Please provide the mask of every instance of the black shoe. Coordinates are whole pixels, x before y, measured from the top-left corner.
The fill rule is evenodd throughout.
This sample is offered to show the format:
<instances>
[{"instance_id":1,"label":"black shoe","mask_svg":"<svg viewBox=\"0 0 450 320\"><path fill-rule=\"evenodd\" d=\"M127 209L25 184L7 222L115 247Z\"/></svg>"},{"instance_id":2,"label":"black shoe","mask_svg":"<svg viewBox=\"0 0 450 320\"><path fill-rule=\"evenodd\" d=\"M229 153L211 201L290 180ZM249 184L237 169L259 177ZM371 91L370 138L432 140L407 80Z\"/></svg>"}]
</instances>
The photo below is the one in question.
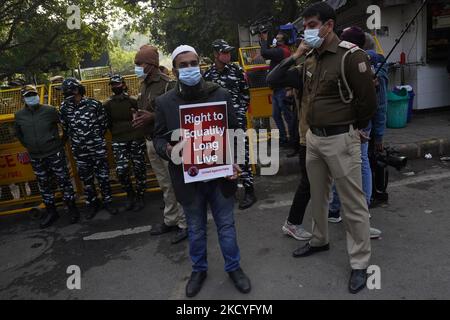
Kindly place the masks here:
<instances>
[{"instance_id":1,"label":"black shoe","mask_svg":"<svg viewBox=\"0 0 450 320\"><path fill-rule=\"evenodd\" d=\"M43 229L50 227L52 225L58 220L59 216L57 212L56 208L54 205L50 205L46 207L47 214L46 215L40 224L40 228Z\"/></svg>"},{"instance_id":2,"label":"black shoe","mask_svg":"<svg viewBox=\"0 0 450 320\"><path fill-rule=\"evenodd\" d=\"M164 223L160 224L157 224L153 226L151 232L150 230L150 235L155 236L157 236L165 234L170 232L177 231L178 227L176 226L168 226Z\"/></svg>"},{"instance_id":3,"label":"black shoe","mask_svg":"<svg viewBox=\"0 0 450 320\"><path fill-rule=\"evenodd\" d=\"M240 201L239 208L240 210L244 210L249 208L254 205L257 201L257 199L254 193L254 192L253 188L246 188L244 197L241 202Z\"/></svg>"},{"instance_id":4,"label":"black shoe","mask_svg":"<svg viewBox=\"0 0 450 320\"><path fill-rule=\"evenodd\" d=\"M297 156L299 154L300 150L299 148L294 148L292 151L287 154L287 158L293 158Z\"/></svg>"},{"instance_id":5,"label":"black shoe","mask_svg":"<svg viewBox=\"0 0 450 320\"><path fill-rule=\"evenodd\" d=\"M342 222L342 218L340 214L340 211L335 211L329 210L328 217L328 222L331 223L340 223Z\"/></svg>"},{"instance_id":6,"label":"black shoe","mask_svg":"<svg viewBox=\"0 0 450 320\"><path fill-rule=\"evenodd\" d=\"M143 196L141 197L137 197L135 202L133 211L136 212L138 212L144 209L145 208L145 204Z\"/></svg>"},{"instance_id":7,"label":"black shoe","mask_svg":"<svg viewBox=\"0 0 450 320\"><path fill-rule=\"evenodd\" d=\"M350 293L355 294L356 294L365 288L367 284L367 270L365 269L363 270L352 270L350 279L349 284L349 289Z\"/></svg>"},{"instance_id":8,"label":"black shoe","mask_svg":"<svg viewBox=\"0 0 450 320\"><path fill-rule=\"evenodd\" d=\"M127 199L125 203L125 210L128 211L133 211L135 207L135 194L132 192L128 192L127 195Z\"/></svg>"},{"instance_id":9,"label":"black shoe","mask_svg":"<svg viewBox=\"0 0 450 320\"><path fill-rule=\"evenodd\" d=\"M99 211L100 210L100 206L98 200L93 203L87 206L85 214L85 219L88 220L92 220Z\"/></svg>"},{"instance_id":10,"label":"black shoe","mask_svg":"<svg viewBox=\"0 0 450 320\"><path fill-rule=\"evenodd\" d=\"M187 284L186 289L186 296L190 298L194 297L199 293L202 288L204 282L207 277L207 273L208 272L205 271L201 272L192 272L191 276Z\"/></svg>"},{"instance_id":11,"label":"black shoe","mask_svg":"<svg viewBox=\"0 0 450 320\"><path fill-rule=\"evenodd\" d=\"M67 203L69 218L70 216L70 224L75 224L79 222L80 218L80 214L75 202L76 201L71 201Z\"/></svg>"},{"instance_id":12,"label":"black shoe","mask_svg":"<svg viewBox=\"0 0 450 320\"><path fill-rule=\"evenodd\" d=\"M177 244L188 238L188 231L189 230L185 229L178 228L175 235L171 240L171 244Z\"/></svg>"},{"instance_id":13,"label":"black shoe","mask_svg":"<svg viewBox=\"0 0 450 320\"><path fill-rule=\"evenodd\" d=\"M246 294L250 292L251 290L251 285L250 280L245 274L241 268L240 268L235 271L231 272L228 273L234 284L237 289L242 293Z\"/></svg>"},{"instance_id":14,"label":"black shoe","mask_svg":"<svg viewBox=\"0 0 450 320\"><path fill-rule=\"evenodd\" d=\"M117 208L111 203L108 203L104 204L104 208L110 215L114 215L113 216L118 214L119 212Z\"/></svg>"},{"instance_id":15,"label":"black shoe","mask_svg":"<svg viewBox=\"0 0 450 320\"><path fill-rule=\"evenodd\" d=\"M307 257L319 252L328 251L330 248L329 244L319 247L312 247L308 242L305 246L298 249L293 252L293 257L297 258L302 257Z\"/></svg>"}]
</instances>

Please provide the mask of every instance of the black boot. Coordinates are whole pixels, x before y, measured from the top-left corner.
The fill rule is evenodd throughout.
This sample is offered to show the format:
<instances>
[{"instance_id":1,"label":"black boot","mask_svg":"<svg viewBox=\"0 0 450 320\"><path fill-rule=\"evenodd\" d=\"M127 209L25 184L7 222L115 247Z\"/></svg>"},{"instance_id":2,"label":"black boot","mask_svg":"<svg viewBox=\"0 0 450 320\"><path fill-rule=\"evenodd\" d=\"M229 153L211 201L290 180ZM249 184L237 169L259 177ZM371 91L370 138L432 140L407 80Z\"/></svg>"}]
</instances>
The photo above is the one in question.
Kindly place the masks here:
<instances>
[{"instance_id":1,"label":"black boot","mask_svg":"<svg viewBox=\"0 0 450 320\"><path fill-rule=\"evenodd\" d=\"M256 203L257 199L254 193L254 188L252 187L245 187L245 193L244 197L240 203L239 205L239 209L242 210L248 209Z\"/></svg>"},{"instance_id":2,"label":"black boot","mask_svg":"<svg viewBox=\"0 0 450 320\"><path fill-rule=\"evenodd\" d=\"M144 209L145 208L145 204L144 197L145 196L141 195L137 197L136 198L134 205L134 212L138 212Z\"/></svg>"},{"instance_id":3,"label":"black boot","mask_svg":"<svg viewBox=\"0 0 450 320\"><path fill-rule=\"evenodd\" d=\"M132 191L127 193L127 199L125 205L125 210L128 211L133 211L135 207L135 202L136 198L134 192Z\"/></svg>"},{"instance_id":4,"label":"black boot","mask_svg":"<svg viewBox=\"0 0 450 320\"><path fill-rule=\"evenodd\" d=\"M46 208L47 213L46 215L40 224L40 228L43 229L50 227L57 219L58 221L59 216L56 209L55 205L47 205Z\"/></svg>"},{"instance_id":5,"label":"black boot","mask_svg":"<svg viewBox=\"0 0 450 320\"><path fill-rule=\"evenodd\" d=\"M119 213L118 209L114 206L112 202L110 203L108 203L104 204L104 209L111 215L117 215Z\"/></svg>"},{"instance_id":6,"label":"black boot","mask_svg":"<svg viewBox=\"0 0 450 320\"><path fill-rule=\"evenodd\" d=\"M70 224L75 224L79 222L80 218L80 214L75 202L75 200L73 200L67 203L68 211L70 219Z\"/></svg>"},{"instance_id":7,"label":"black boot","mask_svg":"<svg viewBox=\"0 0 450 320\"><path fill-rule=\"evenodd\" d=\"M88 220L92 220L98 212L100 209L100 205L97 199L95 202L87 206L85 215L85 219Z\"/></svg>"}]
</instances>

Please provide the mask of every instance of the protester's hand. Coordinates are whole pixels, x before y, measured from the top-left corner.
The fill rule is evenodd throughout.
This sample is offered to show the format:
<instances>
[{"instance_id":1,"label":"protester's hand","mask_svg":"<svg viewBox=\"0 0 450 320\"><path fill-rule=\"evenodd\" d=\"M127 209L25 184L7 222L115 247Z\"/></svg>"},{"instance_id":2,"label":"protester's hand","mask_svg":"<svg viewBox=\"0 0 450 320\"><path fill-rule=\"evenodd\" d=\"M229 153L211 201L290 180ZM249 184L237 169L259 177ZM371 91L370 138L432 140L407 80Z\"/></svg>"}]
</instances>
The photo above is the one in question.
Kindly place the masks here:
<instances>
[{"instance_id":1,"label":"protester's hand","mask_svg":"<svg viewBox=\"0 0 450 320\"><path fill-rule=\"evenodd\" d=\"M266 41L268 41L268 32L263 32L265 33L260 33L259 35L261 40Z\"/></svg>"},{"instance_id":2,"label":"protester's hand","mask_svg":"<svg viewBox=\"0 0 450 320\"><path fill-rule=\"evenodd\" d=\"M294 54L293 53L293 57L296 61L298 59L308 52L311 49L306 45L305 41L302 41L301 43Z\"/></svg>"},{"instance_id":3,"label":"protester's hand","mask_svg":"<svg viewBox=\"0 0 450 320\"><path fill-rule=\"evenodd\" d=\"M240 165L234 164L233 167L233 176L227 177L225 178L228 180L233 181L238 179L239 175L242 171L239 166Z\"/></svg>"},{"instance_id":4,"label":"protester's hand","mask_svg":"<svg viewBox=\"0 0 450 320\"><path fill-rule=\"evenodd\" d=\"M365 132L362 130L358 130L359 135L360 137L361 143L365 143L369 141L370 140L370 136Z\"/></svg>"},{"instance_id":5,"label":"protester's hand","mask_svg":"<svg viewBox=\"0 0 450 320\"><path fill-rule=\"evenodd\" d=\"M379 142L375 142L375 147L376 151L382 153L384 150L384 145L383 141Z\"/></svg>"},{"instance_id":6,"label":"protester's hand","mask_svg":"<svg viewBox=\"0 0 450 320\"><path fill-rule=\"evenodd\" d=\"M134 128L140 128L145 126L149 124L153 121L154 121L155 117L154 113L150 112L146 110L141 110L135 111L137 110L132 109L133 115L133 119L132 124Z\"/></svg>"}]
</instances>

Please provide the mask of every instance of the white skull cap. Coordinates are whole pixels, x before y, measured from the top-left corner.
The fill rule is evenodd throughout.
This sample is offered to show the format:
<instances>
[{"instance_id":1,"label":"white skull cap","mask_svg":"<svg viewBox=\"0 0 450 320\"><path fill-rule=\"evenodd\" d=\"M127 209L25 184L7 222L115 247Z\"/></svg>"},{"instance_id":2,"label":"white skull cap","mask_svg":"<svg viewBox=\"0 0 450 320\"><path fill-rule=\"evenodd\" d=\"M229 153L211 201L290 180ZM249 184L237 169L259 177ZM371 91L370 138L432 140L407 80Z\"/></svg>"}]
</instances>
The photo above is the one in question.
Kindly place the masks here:
<instances>
[{"instance_id":1,"label":"white skull cap","mask_svg":"<svg viewBox=\"0 0 450 320\"><path fill-rule=\"evenodd\" d=\"M197 55L198 57L198 55L195 49L192 47L188 45L180 45L174 50L171 56L173 62L178 55L185 52L191 52Z\"/></svg>"}]
</instances>

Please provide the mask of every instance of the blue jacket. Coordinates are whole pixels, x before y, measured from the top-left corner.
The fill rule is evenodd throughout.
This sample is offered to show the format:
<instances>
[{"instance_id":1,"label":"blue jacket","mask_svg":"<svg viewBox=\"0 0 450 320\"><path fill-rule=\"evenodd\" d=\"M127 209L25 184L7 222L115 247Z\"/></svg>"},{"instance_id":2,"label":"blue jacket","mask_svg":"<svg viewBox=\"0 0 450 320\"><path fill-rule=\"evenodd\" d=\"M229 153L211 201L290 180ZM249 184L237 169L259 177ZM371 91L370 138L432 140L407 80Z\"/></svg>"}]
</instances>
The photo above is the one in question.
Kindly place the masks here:
<instances>
[{"instance_id":1,"label":"blue jacket","mask_svg":"<svg viewBox=\"0 0 450 320\"><path fill-rule=\"evenodd\" d=\"M387 99L388 81L388 68L386 63L382 68L378 74L377 78L379 82L379 86L377 88L377 105L378 103L377 111L373 119L372 118L371 128L376 142L382 142L386 126ZM368 50L367 52L369 55L371 64L376 72L385 59L384 56L381 55L372 50Z\"/></svg>"}]
</instances>

